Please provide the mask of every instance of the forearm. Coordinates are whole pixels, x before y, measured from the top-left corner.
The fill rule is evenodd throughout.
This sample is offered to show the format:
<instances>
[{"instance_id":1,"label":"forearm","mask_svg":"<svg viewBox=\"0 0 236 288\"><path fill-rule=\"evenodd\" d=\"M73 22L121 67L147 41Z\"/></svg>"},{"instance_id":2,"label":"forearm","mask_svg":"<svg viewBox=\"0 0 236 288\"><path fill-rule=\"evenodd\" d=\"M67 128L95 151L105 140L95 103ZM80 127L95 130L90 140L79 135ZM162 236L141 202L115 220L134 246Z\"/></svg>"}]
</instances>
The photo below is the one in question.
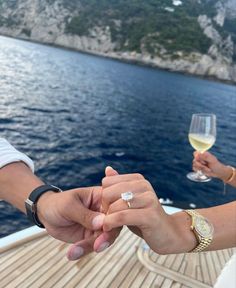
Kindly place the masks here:
<instances>
[{"instance_id":1,"label":"forearm","mask_svg":"<svg viewBox=\"0 0 236 288\"><path fill-rule=\"evenodd\" d=\"M214 228L213 240L206 250L215 250L228 248L236 246L236 201L227 204L205 209L196 209L200 214L205 217L213 224ZM182 211L171 215L174 226L176 230L176 241L173 241L173 246L176 251L172 253L188 252L196 247L197 243L194 233L190 230L191 222L191 218L186 212Z\"/></svg>"},{"instance_id":2,"label":"forearm","mask_svg":"<svg viewBox=\"0 0 236 288\"><path fill-rule=\"evenodd\" d=\"M43 184L43 182L36 176L32 172L29 167L22 162L16 162L11 164L7 165L0 169L0 198L10 203L20 210L25 213L25 208L24 203L28 196L34 189Z\"/></svg>"}]
</instances>

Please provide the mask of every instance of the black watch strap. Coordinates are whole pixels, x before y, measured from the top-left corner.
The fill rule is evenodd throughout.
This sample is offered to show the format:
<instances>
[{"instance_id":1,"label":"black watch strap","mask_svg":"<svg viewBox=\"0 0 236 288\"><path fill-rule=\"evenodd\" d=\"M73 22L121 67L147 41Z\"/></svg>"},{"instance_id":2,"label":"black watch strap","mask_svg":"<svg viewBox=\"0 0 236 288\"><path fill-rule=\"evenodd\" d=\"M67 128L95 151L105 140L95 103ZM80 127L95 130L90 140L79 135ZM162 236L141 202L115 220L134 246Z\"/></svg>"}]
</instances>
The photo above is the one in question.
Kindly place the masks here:
<instances>
[{"instance_id":1,"label":"black watch strap","mask_svg":"<svg viewBox=\"0 0 236 288\"><path fill-rule=\"evenodd\" d=\"M57 192L61 192L63 191L59 188L55 186L51 185L42 185L33 190L26 201L25 202L25 206L28 218L36 225L40 227L41 228L45 228L43 224L40 221L37 215L37 208L36 204L41 195L49 191Z\"/></svg>"}]
</instances>

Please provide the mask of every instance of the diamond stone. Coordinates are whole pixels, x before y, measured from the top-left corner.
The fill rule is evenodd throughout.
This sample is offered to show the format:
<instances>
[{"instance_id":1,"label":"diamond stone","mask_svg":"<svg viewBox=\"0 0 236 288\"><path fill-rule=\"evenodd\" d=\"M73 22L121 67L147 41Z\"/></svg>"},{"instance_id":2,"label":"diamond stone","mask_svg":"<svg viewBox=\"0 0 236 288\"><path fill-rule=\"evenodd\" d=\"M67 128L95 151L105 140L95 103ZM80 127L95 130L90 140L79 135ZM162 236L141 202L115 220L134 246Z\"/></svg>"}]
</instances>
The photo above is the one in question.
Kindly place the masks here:
<instances>
[{"instance_id":1,"label":"diamond stone","mask_svg":"<svg viewBox=\"0 0 236 288\"><path fill-rule=\"evenodd\" d=\"M124 201L128 201L133 199L134 196L132 192L124 192L126 193L121 193L121 197Z\"/></svg>"}]
</instances>

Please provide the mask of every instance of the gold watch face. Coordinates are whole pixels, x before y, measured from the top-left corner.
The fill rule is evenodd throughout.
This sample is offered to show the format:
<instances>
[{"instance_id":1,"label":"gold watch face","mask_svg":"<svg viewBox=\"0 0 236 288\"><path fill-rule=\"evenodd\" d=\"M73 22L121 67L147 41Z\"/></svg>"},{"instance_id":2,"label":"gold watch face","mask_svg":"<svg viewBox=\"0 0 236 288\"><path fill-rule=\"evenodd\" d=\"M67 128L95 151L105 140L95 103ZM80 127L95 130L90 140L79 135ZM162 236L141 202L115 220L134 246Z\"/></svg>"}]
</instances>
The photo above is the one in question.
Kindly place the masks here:
<instances>
[{"instance_id":1,"label":"gold watch face","mask_svg":"<svg viewBox=\"0 0 236 288\"><path fill-rule=\"evenodd\" d=\"M206 218L202 217L196 217L195 222L195 229L199 235L200 234L202 237L207 238L211 238L213 235L213 226Z\"/></svg>"}]
</instances>

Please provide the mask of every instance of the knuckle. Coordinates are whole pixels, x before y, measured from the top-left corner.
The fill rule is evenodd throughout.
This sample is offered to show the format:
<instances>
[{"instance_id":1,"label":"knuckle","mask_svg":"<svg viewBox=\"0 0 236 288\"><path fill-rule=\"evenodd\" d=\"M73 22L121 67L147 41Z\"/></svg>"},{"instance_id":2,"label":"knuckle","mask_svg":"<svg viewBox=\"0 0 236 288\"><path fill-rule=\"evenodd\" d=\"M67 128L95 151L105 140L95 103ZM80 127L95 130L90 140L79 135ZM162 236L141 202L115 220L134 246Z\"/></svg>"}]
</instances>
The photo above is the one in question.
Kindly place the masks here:
<instances>
[{"instance_id":1,"label":"knuckle","mask_svg":"<svg viewBox=\"0 0 236 288\"><path fill-rule=\"evenodd\" d=\"M151 186L149 182L145 179L140 179L142 180L136 180L132 182L132 186L137 187L138 187L144 191L142 192L145 192L149 190L150 190Z\"/></svg>"},{"instance_id":2,"label":"knuckle","mask_svg":"<svg viewBox=\"0 0 236 288\"><path fill-rule=\"evenodd\" d=\"M80 219L80 224L83 224L92 222L92 218L90 213L88 213L84 214L86 213L80 213L80 217L79 221Z\"/></svg>"},{"instance_id":3,"label":"knuckle","mask_svg":"<svg viewBox=\"0 0 236 288\"><path fill-rule=\"evenodd\" d=\"M121 224L125 223L126 217L126 212L124 211L120 211L117 215L117 221L120 225Z\"/></svg>"},{"instance_id":4,"label":"knuckle","mask_svg":"<svg viewBox=\"0 0 236 288\"><path fill-rule=\"evenodd\" d=\"M110 231L111 227L110 228L110 224L108 221L107 223L105 219L103 227L104 231Z\"/></svg>"},{"instance_id":5,"label":"knuckle","mask_svg":"<svg viewBox=\"0 0 236 288\"><path fill-rule=\"evenodd\" d=\"M149 190L150 192L151 185L149 181L145 179L141 181L143 181L143 187L148 191Z\"/></svg>"},{"instance_id":6,"label":"knuckle","mask_svg":"<svg viewBox=\"0 0 236 288\"><path fill-rule=\"evenodd\" d=\"M105 176L102 180L102 186L105 187L108 185L108 178L106 177Z\"/></svg>"},{"instance_id":7,"label":"knuckle","mask_svg":"<svg viewBox=\"0 0 236 288\"><path fill-rule=\"evenodd\" d=\"M143 180L144 179L143 175L139 173L135 173L134 175L136 179Z\"/></svg>"},{"instance_id":8,"label":"knuckle","mask_svg":"<svg viewBox=\"0 0 236 288\"><path fill-rule=\"evenodd\" d=\"M116 205L117 204L113 203L109 206L108 213L109 214L111 214L115 212L116 210Z\"/></svg>"},{"instance_id":9,"label":"knuckle","mask_svg":"<svg viewBox=\"0 0 236 288\"><path fill-rule=\"evenodd\" d=\"M152 205L156 202L154 201L157 201L157 197L152 191L148 191L144 193L144 195L146 202L148 206L151 205Z\"/></svg>"}]
</instances>

